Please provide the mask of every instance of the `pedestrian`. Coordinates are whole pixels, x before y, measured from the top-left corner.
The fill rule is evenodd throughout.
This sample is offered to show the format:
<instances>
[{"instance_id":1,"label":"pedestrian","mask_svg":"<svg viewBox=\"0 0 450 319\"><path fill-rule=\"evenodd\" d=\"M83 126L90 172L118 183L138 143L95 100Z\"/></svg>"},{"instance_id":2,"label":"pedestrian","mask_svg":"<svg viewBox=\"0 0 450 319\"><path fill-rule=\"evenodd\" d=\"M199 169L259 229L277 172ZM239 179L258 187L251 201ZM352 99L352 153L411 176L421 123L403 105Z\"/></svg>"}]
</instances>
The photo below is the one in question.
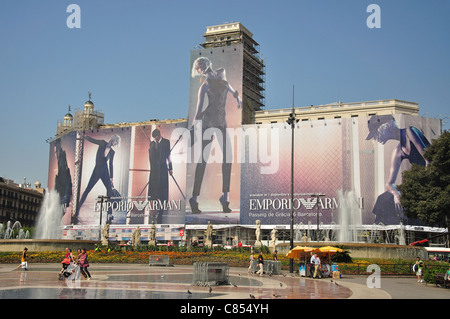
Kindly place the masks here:
<instances>
[{"instance_id":1,"label":"pedestrian","mask_svg":"<svg viewBox=\"0 0 450 319\"><path fill-rule=\"evenodd\" d=\"M262 251L261 251L258 257L258 263L259 269L256 274L259 274L261 277L263 274L264 259L263 256Z\"/></svg>"},{"instance_id":2,"label":"pedestrian","mask_svg":"<svg viewBox=\"0 0 450 319\"><path fill-rule=\"evenodd\" d=\"M318 275L320 279L322 276L320 270L321 263L320 259L317 255L317 253L313 253L315 254L311 257L310 263L314 265L314 271L313 278L316 278Z\"/></svg>"},{"instance_id":3,"label":"pedestrian","mask_svg":"<svg viewBox=\"0 0 450 319\"><path fill-rule=\"evenodd\" d=\"M312 251L310 254L311 258L310 256L309 271L309 275L312 279L314 272L314 266L315 268L314 263L315 255Z\"/></svg>"},{"instance_id":4,"label":"pedestrian","mask_svg":"<svg viewBox=\"0 0 450 319\"><path fill-rule=\"evenodd\" d=\"M28 268L27 261L27 249L28 251L27 247L25 247L22 253L21 262L21 264L15 269L18 270L21 266L25 271L29 270L26 268Z\"/></svg>"},{"instance_id":5,"label":"pedestrian","mask_svg":"<svg viewBox=\"0 0 450 319\"><path fill-rule=\"evenodd\" d=\"M74 259L71 249L67 248L65 248L66 253L64 258L62 262L61 261L62 267L60 274L61 274L65 271L70 264L73 263Z\"/></svg>"},{"instance_id":6,"label":"pedestrian","mask_svg":"<svg viewBox=\"0 0 450 319\"><path fill-rule=\"evenodd\" d=\"M416 273L417 279L418 277L418 282L423 282L423 272L424 264L420 257L417 257L416 260L415 264L413 267L413 269Z\"/></svg>"},{"instance_id":7,"label":"pedestrian","mask_svg":"<svg viewBox=\"0 0 450 319\"><path fill-rule=\"evenodd\" d=\"M79 266L78 267L76 270L76 271L80 270L79 271L86 279L86 275L83 270L83 269L80 264L80 260L82 253L82 249L80 248L77 249L77 254L76 259L74 256L75 261L73 262L75 263ZM77 275L76 277L78 278L79 276Z\"/></svg>"},{"instance_id":8,"label":"pedestrian","mask_svg":"<svg viewBox=\"0 0 450 319\"><path fill-rule=\"evenodd\" d=\"M85 279L90 280L91 278L91 276L88 270L89 265L87 252L85 248L83 248L82 251L81 255L79 257L79 264L81 268L81 272L83 275Z\"/></svg>"},{"instance_id":9,"label":"pedestrian","mask_svg":"<svg viewBox=\"0 0 450 319\"><path fill-rule=\"evenodd\" d=\"M248 273L251 273L254 262L254 257L252 252L250 255L250 263L248 269Z\"/></svg>"},{"instance_id":10,"label":"pedestrian","mask_svg":"<svg viewBox=\"0 0 450 319\"><path fill-rule=\"evenodd\" d=\"M273 260L275 261L279 260L277 258L277 250L275 250L273 256Z\"/></svg>"},{"instance_id":11,"label":"pedestrian","mask_svg":"<svg viewBox=\"0 0 450 319\"><path fill-rule=\"evenodd\" d=\"M450 278L450 265L449 268L446 272L444 276L444 280L449 280Z\"/></svg>"}]
</instances>

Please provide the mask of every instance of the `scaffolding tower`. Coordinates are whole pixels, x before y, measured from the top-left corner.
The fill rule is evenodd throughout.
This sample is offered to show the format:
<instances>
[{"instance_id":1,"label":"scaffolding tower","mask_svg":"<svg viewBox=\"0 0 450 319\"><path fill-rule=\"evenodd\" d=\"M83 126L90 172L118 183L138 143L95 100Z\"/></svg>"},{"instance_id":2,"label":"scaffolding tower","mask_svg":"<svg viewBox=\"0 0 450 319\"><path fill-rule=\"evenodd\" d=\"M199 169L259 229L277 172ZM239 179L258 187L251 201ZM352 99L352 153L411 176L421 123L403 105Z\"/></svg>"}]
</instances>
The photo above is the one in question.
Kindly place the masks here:
<instances>
[{"instance_id":1,"label":"scaffolding tower","mask_svg":"<svg viewBox=\"0 0 450 319\"><path fill-rule=\"evenodd\" d=\"M259 49L259 45L253 38L253 34L239 22L234 22L213 26L209 26L204 36L205 42L200 45L204 48L211 48L227 46L238 44L243 44L244 51L243 62L243 90L242 94L243 104L242 124L247 124L251 123L251 118L254 111L260 110L264 107L265 99L265 66L263 60L260 55Z\"/></svg>"}]
</instances>

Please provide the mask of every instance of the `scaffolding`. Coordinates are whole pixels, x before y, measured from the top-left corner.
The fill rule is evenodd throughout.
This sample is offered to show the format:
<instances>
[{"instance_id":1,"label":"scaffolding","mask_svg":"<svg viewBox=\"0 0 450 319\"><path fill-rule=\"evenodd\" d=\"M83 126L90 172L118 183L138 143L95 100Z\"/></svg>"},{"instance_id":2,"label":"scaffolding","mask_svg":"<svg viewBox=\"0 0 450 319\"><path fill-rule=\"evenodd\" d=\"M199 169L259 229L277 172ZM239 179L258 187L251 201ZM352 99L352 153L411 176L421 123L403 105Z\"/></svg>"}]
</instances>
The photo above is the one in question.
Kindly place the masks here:
<instances>
[{"instance_id":1,"label":"scaffolding","mask_svg":"<svg viewBox=\"0 0 450 319\"><path fill-rule=\"evenodd\" d=\"M242 123L246 124L250 123L254 111L260 110L264 107L265 101L265 66L263 60L260 55L259 49L259 45L253 38L253 34L239 22L235 22L207 27L206 33L204 34L205 42L200 45L204 48L211 48L229 46L239 44L243 44L243 49L244 53L243 58L243 90L242 94L243 102L243 118Z\"/></svg>"}]
</instances>

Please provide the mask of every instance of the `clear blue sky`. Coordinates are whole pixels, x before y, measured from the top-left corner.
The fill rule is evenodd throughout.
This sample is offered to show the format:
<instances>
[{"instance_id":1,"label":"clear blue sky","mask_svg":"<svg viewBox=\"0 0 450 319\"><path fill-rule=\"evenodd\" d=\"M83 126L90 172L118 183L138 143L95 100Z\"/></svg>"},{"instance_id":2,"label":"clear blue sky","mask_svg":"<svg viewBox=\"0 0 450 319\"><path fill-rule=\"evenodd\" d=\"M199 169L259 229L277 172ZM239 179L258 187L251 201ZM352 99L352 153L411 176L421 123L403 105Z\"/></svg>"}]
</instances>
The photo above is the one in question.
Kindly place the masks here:
<instances>
[{"instance_id":1,"label":"clear blue sky","mask_svg":"<svg viewBox=\"0 0 450 319\"><path fill-rule=\"evenodd\" d=\"M432 117L449 117L450 85L450 0L403 0L389 1L373 0L287 1L245 0L211 1L183 0L161 1L73 0L67 1L1 0L0 5L0 104L1 111L0 175L22 183L24 177L33 184L38 179L46 188L47 182L49 147L45 140L55 135L57 121L62 120L69 104L74 108L82 108L90 90L97 110L105 112L105 123L132 122L153 119L185 118L188 114L189 52L202 41L206 26L235 21L243 23L254 35L266 64L266 110L292 106L292 88L294 84L296 106L324 104L337 101L352 102L394 98L418 102L421 115ZM366 24L368 4L379 4L381 11L381 29L369 29ZM73 3L81 7L81 29L69 29L66 24L68 6Z\"/></svg>"}]
</instances>

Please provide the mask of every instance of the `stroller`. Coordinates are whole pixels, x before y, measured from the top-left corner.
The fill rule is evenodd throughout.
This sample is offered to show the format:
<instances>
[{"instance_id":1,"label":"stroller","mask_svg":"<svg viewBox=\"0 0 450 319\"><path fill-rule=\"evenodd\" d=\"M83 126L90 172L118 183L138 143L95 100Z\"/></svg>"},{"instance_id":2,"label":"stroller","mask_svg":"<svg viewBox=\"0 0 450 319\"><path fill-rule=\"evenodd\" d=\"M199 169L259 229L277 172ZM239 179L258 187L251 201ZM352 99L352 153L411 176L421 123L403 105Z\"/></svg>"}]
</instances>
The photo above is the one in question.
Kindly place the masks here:
<instances>
[{"instance_id":1,"label":"stroller","mask_svg":"<svg viewBox=\"0 0 450 319\"><path fill-rule=\"evenodd\" d=\"M58 280L73 279L71 280L78 279L79 279L80 273L80 267L77 265L71 262L70 264L65 267L64 267L63 271L59 273Z\"/></svg>"}]
</instances>

